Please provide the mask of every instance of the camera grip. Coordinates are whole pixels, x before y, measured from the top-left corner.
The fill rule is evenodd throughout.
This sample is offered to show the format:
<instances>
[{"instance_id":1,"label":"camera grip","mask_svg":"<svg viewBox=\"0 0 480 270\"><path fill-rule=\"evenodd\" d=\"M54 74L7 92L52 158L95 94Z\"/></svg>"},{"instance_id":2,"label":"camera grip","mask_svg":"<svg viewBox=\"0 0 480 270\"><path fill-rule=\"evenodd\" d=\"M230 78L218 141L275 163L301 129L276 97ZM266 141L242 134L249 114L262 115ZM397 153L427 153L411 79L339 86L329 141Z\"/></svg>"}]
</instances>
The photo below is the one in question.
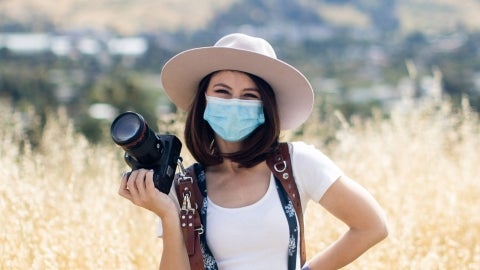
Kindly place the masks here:
<instances>
[{"instance_id":1,"label":"camera grip","mask_svg":"<svg viewBox=\"0 0 480 270\"><path fill-rule=\"evenodd\" d=\"M160 173L155 170L154 169L153 181L156 188L162 192L166 194L169 194L173 181L173 178L163 178L161 173Z\"/></svg>"}]
</instances>

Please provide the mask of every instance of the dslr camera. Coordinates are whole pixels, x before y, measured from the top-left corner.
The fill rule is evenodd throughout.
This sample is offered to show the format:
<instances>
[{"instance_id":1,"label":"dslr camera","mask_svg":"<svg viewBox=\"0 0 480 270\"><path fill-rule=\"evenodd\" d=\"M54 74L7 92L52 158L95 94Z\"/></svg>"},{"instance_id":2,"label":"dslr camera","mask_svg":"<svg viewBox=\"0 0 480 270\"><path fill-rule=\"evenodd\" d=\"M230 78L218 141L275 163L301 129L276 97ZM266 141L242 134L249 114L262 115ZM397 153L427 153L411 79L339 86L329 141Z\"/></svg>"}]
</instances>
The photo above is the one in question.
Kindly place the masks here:
<instances>
[{"instance_id":1,"label":"dslr camera","mask_svg":"<svg viewBox=\"0 0 480 270\"><path fill-rule=\"evenodd\" d=\"M182 145L179 139L173 135L162 135L154 133L140 114L133 112L125 112L116 117L111 126L111 136L114 142L118 145L125 151L124 158L126 162L132 170L143 168L146 169L153 169L154 173L153 180L156 188L165 194L169 193L175 175L177 164L181 161L180 154Z\"/></svg>"}]
</instances>

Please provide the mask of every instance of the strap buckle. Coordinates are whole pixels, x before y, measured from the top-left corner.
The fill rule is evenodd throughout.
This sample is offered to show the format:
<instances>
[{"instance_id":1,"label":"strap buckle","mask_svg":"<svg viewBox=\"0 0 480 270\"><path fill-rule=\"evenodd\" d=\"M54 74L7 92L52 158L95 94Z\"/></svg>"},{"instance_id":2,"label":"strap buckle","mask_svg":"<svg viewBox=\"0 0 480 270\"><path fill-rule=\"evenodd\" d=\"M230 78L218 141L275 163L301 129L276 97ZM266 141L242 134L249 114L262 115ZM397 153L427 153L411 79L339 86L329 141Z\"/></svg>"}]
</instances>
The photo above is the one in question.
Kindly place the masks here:
<instances>
[{"instance_id":1,"label":"strap buckle","mask_svg":"<svg viewBox=\"0 0 480 270\"><path fill-rule=\"evenodd\" d=\"M273 165L273 169L277 172L282 174L282 178L285 180L289 178L289 173L284 171L288 170L287 169L287 164L285 160L280 160L280 161L274 164Z\"/></svg>"}]
</instances>

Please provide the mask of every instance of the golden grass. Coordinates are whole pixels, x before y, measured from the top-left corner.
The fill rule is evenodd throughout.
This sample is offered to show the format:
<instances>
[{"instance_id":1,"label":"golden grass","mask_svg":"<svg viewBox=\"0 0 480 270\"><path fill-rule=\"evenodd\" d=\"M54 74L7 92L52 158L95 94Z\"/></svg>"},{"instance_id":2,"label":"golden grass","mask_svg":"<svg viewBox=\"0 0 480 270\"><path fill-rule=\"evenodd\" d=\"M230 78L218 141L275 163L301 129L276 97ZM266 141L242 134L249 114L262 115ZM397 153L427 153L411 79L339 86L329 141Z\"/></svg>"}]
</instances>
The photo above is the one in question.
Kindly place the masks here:
<instances>
[{"instance_id":1,"label":"golden grass","mask_svg":"<svg viewBox=\"0 0 480 270\"><path fill-rule=\"evenodd\" d=\"M466 104L460 112L454 112L446 102L435 106L425 105L394 110L390 119L375 118L369 121L354 120L349 123L340 121L335 143L322 146L320 131L323 127L312 120L306 126L304 135L300 139L314 143L323 149L350 175L372 192L384 208L389 218L391 233L389 238L369 251L346 269L480 269L480 152L480 131L478 117ZM4 106L0 106L0 141L0 218L0 269L157 269L162 247L161 240L155 237L156 217L147 211L140 209L117 195L121 170L126 168L121 158L122 152L112 144L97 146L90 145L84 138L74 132L71 122L61 112L50 115L38 147L35 152L24 146L22 124L24 116ZM306 216L306 235L309 256L325 247L346 228L317 205L309 204ZM181 124L177 123L171 128L181 131Z\"/></svg>"},{"instance_id":2,"label":"golden grass","mask_svg":"<svg viewBox=\"0 0 480 270\"><path fill-rule=\"evenodd\" d=\"M350 126L346 125L338 134L338 145L332 148L332 157L345 171L371 191L388 213L392 233L389 238L356 262L350 269L480 269L480 195L480 170L478 166L480 155L480 133L478 115L471 112L466 102L462 111L454 113L448 103L442 104L425 104L410 112L408 107L395 109L390 120L375 119L367 122L358 122ZM325 239L328 244L337 235L327 233L320 227L315 228L309 227L309 232L311 239ZM329 227L336 228L336 223L328 221ZM314 247L311 252L320 250Z\"/></svg>"}]
</instances>

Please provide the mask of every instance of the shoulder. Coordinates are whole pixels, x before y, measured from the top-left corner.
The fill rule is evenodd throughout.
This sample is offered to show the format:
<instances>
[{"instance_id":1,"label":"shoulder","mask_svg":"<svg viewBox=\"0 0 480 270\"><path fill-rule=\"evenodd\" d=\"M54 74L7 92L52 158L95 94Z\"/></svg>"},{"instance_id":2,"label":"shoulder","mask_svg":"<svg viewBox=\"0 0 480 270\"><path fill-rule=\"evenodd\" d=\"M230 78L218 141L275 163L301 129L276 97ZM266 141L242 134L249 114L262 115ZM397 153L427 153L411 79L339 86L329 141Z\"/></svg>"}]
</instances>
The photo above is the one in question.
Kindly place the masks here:
<instances>
[{"instance_id":1,"label":"shoulder","mask_svg":"<svg viewBox=\"0 0 480 270\"><path fill-rule=\"evenodd\" d=\"M298 159L304 162L310 163L311 162L322 162L333 163L327 155L323 153L320 149L311 144L300 141L289 142L290 152L292 159Z\"/></svg>"},{"instance_id":2,"label":"shoulder","mask_svg":"<svg viewBox=\"0 0 480 270\"><path fill-rule=\"evenodd\" d=\"M289 143L292 167L295 180L300 191L310 199L318 202L330 186L343 175L342 170L325 154L315 146L304 142L297 141Z\"/></svg>"},{"instance_id":3,"label":"shoulder","mask_svg":"<svg viewBox=\"0 0 480 270\"><path fill-rule=\"evenodd\" d=\"M293 169L300 168L304 170L312 172L322 175L326 173L331 172L337 176L342 172L339 167L324 153L314 145L299 141L289 143Z\"/></svg>"}]
</instances>

